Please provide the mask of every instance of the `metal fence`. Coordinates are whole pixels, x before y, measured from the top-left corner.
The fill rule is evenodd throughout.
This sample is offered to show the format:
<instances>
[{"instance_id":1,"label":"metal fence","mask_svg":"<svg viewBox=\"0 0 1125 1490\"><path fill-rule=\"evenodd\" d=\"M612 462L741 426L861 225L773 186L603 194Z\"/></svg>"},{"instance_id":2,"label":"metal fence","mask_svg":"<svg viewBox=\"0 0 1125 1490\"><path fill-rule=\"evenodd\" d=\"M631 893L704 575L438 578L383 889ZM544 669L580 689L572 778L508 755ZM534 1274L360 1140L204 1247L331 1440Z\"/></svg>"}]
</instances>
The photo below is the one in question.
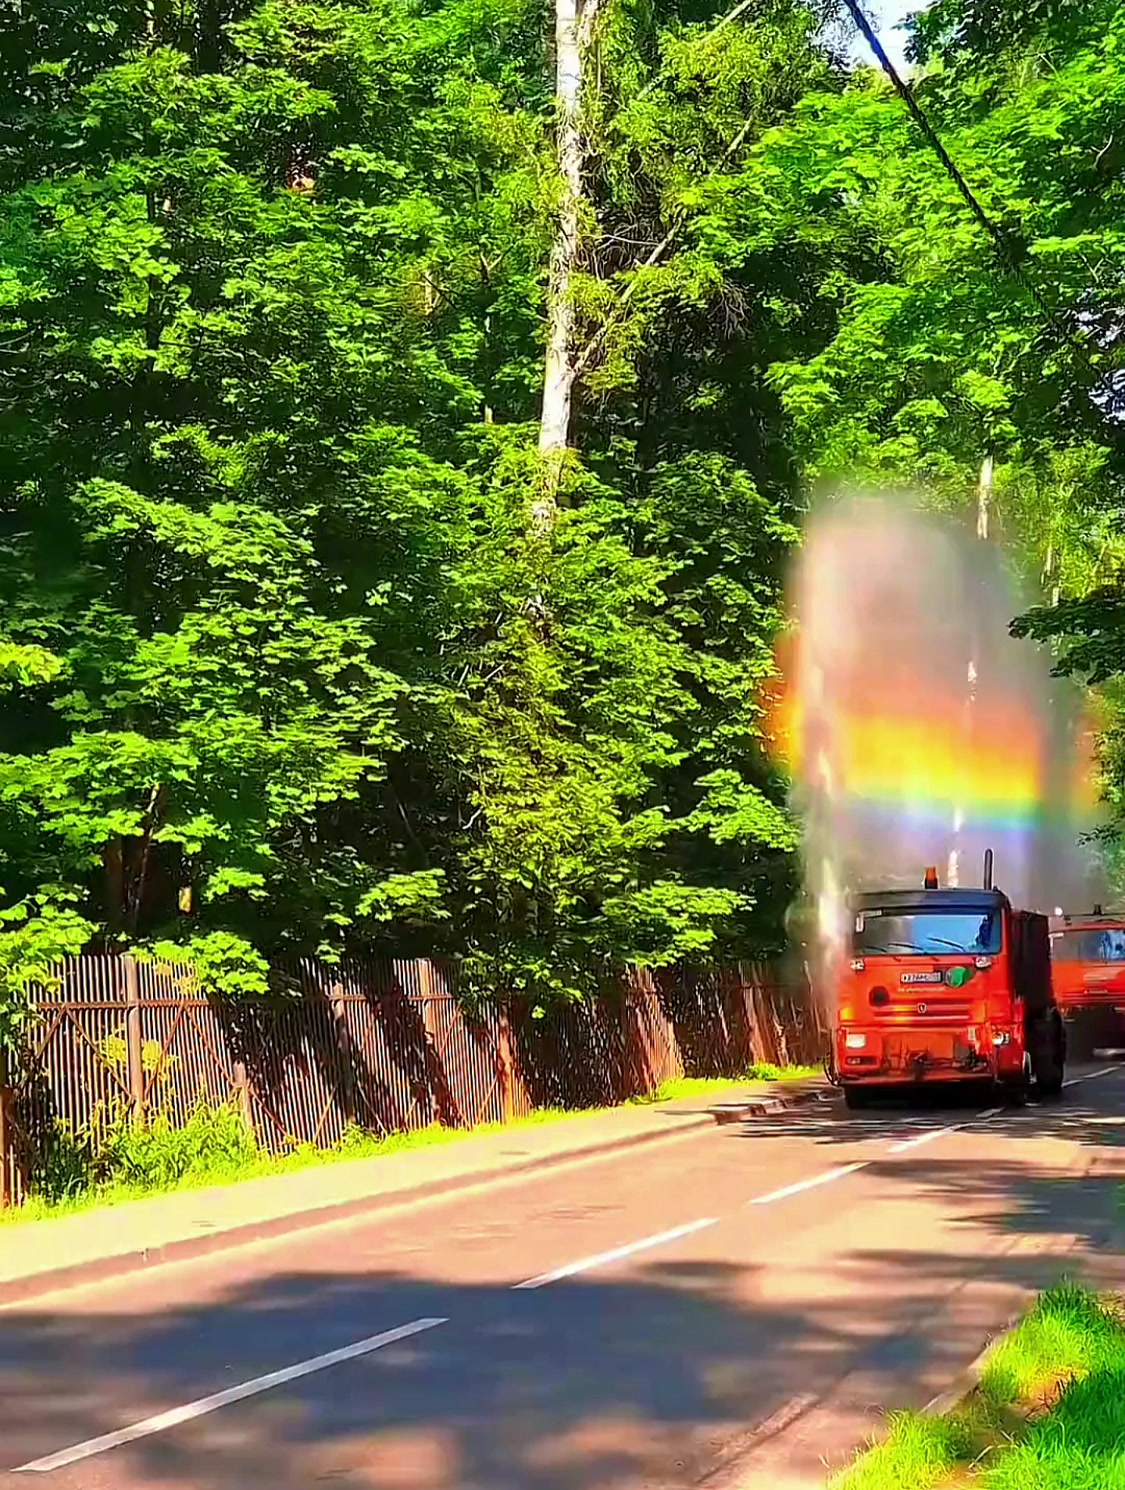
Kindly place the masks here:
<instances>
[{"instance_id":1,"label":"metal fence","mask_svg":"<svg viewBox=\"0 0 1125 1490\"><path fill-rule=\"evenodd\" d=\"M567 1006L538 1019L524 1005L487 1005L473 1013L458 1001L453 970L436 962L360 962L332 969L307 960L294 968L292 997L233 1005L209 996L189 967L141 962L129 956L87 955L63 964L35 996L36 1014L0 1088L0 1204L18 1201L63 1129L76 1136L125 1110L141 1120L158 1113L182 1124L201 1099L212 1104L235 1101L262 1146L275 1154L302 1143L331 1147L353 1126L378 1133L509 1121L544 1107L612 1105L653 1091L664 1080L682 1075L735 1076L753 1062L818 1061L822 1044L808 988L781 985L762 968L746 965L703 973L680 970L634 974L593 1004Z\"/></svg>"}]
</instances>

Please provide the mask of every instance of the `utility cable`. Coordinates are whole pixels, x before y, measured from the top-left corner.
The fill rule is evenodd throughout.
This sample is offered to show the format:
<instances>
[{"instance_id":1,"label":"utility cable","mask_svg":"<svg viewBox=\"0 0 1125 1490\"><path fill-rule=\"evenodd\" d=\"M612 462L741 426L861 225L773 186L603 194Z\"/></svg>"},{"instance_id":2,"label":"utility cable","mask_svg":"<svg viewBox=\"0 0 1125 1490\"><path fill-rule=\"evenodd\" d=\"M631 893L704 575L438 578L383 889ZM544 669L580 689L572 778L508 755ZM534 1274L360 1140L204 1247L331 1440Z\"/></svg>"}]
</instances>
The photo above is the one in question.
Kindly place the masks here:
<instances>
[{"instance_id":1,"label":"utility cable","mask_svg":"<svg viewBox=\"0 0 1125 1490\"><path fill-rule=\"evenodd\" d=\"M887 77L906 106L914 121L962 196L974 219L993 243L1002 266L1022 285L1055 332L1071 345L1090 374L1100 380L1105 374L1090 359L1085 340L1063 321L1019 263L1007 234L990 217L946 149L908 83L904 80L891 60L871 25L858 0L843 1ZM1111 423L1103 409L1099 411L1107 425ZM1114 424L1113 433L1116 442L1120 432Z\"/></svg>"}]
</instances>

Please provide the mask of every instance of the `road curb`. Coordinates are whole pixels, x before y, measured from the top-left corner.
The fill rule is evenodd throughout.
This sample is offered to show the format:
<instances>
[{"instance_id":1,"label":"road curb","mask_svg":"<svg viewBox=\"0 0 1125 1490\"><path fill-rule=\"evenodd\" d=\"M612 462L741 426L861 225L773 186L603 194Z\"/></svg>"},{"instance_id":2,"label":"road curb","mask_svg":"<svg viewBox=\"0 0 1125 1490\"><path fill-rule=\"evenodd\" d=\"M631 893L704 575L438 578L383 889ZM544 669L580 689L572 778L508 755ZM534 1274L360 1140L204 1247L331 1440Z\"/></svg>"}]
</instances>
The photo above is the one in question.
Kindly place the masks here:
<instances>
[{"instance_id":1,"label":"road curb","mask_svg":"<svg viewBox=\"0 0 1125 1490\"><path fill-rule=\"evenodd\" d=\"M783 1095L754 1097L733 1104L674 1114L675 1124L665 1131L647 1132L591 1142L514 1164L504 1164L340 1202L332 1202L224 1228L211 1233L178 1238L162 1244L44 1270L22 1277L0 1280L0 1308L24 1303L54 1292L119 1279L156 1267L202 1259L227 1251L426 1202L493 1187L505 1181L659 1143L665 1143L706 1128L814 1104L827 1098L827 1092L806 1090Z\"/></svg>"},{"instance_id":2,"label":"road curb","mask_svg":"<svg viewBox=\"0 0 1125 1490\"><path fill-rule=\"evenodd\" d=\"M721 1125L767 1116L786 1111L820 1105L830 1102L835 1095L834 1091L822 1087L780 1095L773 1095L747 1099L728 1104L718 1104L709 1109L714 1121Z\"/></svg>"},{"instance_id":3,"label":"road curb","mask_svg":"<svg viewBox=\"0 0 1125 1490\"><path fill-rule=\"evenodd\" d=\"M989 1340L972 1362L959 1373L947 1389L932 1399L922 1410L924 1415L934 1417L944 1416L960 1405L979 1385L989 1358L998 1345L1011 1333L1025 1316L1028 1310L1024 1307L1013 1314L1006 1325Z\"/></svg>"},{"instance_id":4,"label":"road curb","mask_svg":"<svg viewBox=\"0 0 1125 1490\"><path fill-rule=\"evenodd\" d=\"M711 1112L684 1113L669 1130L636 1134L576 1146L550 1155L451 1176L427 1183L325 1204L228 1227L206 1234L177 1238L166 1243L48 1269L20 1277L0 1280L0 1308L24 1303L55 1292L120 1279L155 1267L201 1259L238 1248L417 1204L492 1187L506 1181L584 1161L670 1141L713 1127L719 1121Z\"/></svg>"}]
</instances>

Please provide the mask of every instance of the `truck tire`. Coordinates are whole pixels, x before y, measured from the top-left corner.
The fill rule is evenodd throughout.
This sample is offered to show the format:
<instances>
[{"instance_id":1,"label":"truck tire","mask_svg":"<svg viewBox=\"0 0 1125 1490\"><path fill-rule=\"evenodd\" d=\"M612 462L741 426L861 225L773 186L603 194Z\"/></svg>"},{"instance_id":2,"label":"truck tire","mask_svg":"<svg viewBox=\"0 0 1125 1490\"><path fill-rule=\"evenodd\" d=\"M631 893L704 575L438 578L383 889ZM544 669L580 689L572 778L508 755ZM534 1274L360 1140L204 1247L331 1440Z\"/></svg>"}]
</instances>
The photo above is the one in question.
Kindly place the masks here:
<instances>
[{"instance_id":1,"label":"truck tire","mask_svg":"<svg viewBox=\"0 0 1125 1490\"><path fill-rule=\"evenodd\" d=\"M1024 1106L1029 1099L1031 1087L1029 1080L1025 1077L1020 1077L1011 1081L1007 1081L999 1085L997 1094L1002 1101L1008 1105L1018 1107Z\"/></svg>"},{"instance_id":2,"label":"truck tire","mask_svg":"<svg viewBox=\"0 0 1125 1490\"><path fill-rule=\"evenodd\" d=\"M853 1086L844 1086L843 1091L845 1104L849 1111L865 1110L870 1106L871 1094L869 1090Z\"/></svg>"},{"instance_id":3,"label":"truck tire","mask_svg":"<svg viewBox=\"0 0 1125 1490\"><path fill-rule=\"evenodd\" d=\"M1061 1071L1052 1071L1050 1075L1045 1077L1040 1077L1037 1087L1038 1096L1046 1101L1056 1099L1061 1095L1063 1088L1063 1077Z\"/></svg>"},{"instance_id":4,"label":"truck tire","mask_svg":"<svg viewBox=\"0 0 1125 1490\"><path fill-rule=\"evenodd\" d=\"M1066 1036L1060 1020L1054 1020L1048 1029L1043 1031L1036 1045L1036 1054L1034 1062L1036 1093L1042 1099L1053 1099L1058 1097L1063 1089L1065 1065Z\"/></svg>"}]
</instances>

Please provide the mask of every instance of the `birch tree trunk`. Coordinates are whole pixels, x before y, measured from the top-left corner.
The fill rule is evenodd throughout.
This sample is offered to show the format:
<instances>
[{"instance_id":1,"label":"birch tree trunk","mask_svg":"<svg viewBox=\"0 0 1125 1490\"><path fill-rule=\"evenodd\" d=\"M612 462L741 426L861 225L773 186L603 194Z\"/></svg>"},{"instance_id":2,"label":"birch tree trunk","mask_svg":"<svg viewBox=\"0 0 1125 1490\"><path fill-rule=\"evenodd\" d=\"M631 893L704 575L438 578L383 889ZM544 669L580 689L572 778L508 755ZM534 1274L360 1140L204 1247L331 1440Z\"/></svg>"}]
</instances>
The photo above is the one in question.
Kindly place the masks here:
<instances>
[{"instance_id":1,"label":"birch tree trunk","mask_svg":"<svg viewBox=\"0 0 1125 1490\"><path fill-rule=\"evenodd\" d=\"M599 0L555 0L557 156L562 191L549 267L547 305L548 329L539 443L543 464L543 479L531 509L532 535L545 538L553 525L557 510L557 494L569 439L575 371L573 277L579 246L584 154L580 115L585 54L589 46Z\"/></svg>"}]
</instances>

